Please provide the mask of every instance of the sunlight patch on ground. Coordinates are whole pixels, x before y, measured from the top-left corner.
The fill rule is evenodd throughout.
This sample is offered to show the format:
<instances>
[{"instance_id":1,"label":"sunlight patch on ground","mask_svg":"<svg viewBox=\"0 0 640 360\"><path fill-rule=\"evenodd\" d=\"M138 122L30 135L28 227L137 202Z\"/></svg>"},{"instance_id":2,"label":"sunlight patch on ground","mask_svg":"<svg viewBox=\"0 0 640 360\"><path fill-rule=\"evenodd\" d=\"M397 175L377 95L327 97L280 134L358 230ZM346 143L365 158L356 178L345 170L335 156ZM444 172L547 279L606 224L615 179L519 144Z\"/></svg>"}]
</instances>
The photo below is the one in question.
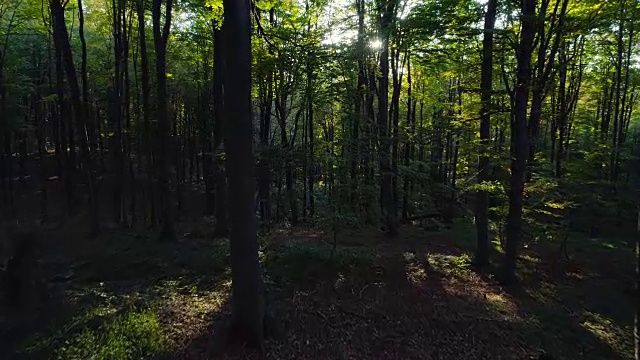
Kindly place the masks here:
<instances>
[{"instance_id":1,"label":"sunlight patch on ground","mask_svg":"<svg viewBox=\"0 0 640 360\"><path fill-rule=\"evenodd\" d=\"M503 316L505 320L512 320L510 321L520 320L519 310L517 304L508 296L502 293L486 293L484 298L486 306L491 310Z\"/></svg>"},{"instance_id":2,"label":"sunlight patch on ground","mask_svg":"<svg viewBox=\"0 0 640 360\"><path fill-rule=\"evenodd\" d=\"M192 293L194 294L176 294L161 305L160 316L160 320L163 325L164 331L170 340L170 346L173 351L178 351L187 347L190 342L207 332L207 329L213 319L225 317L229 312L230 296L230 286L221 285L219 289L211 291Z\"/></svg>"},{"instance_id":3,"label":"sunlight patch on ground","mask_svg":"<svg viewBox=\"0 0 640 360\"><path fill-rule=\"evenodd\" d=\"M427 279L428 275L425 270L423 266L417 261L415 254L406 251L403 255L405 262L405 275L407 280L411 283L415 285L421 284Z\"/></svg>"},{"instance_id":4,"label":"sunlight patch on ground","mask_svg":"<svg viewBox=\"0 0 640 360\"><path fill-rule=\"evenodd\" d=\"M57 350L57 357L61 359L130 359L155 357L165 352L166 339L162 333L161 327L156 313L152 310L144 310L142 311L133 311L118 316L100 325L99 329L84 328L81 333L68 340Z\"/></svg>"},{"instance_id":5,"label":"sunlight patch on ground","mask_svg":"<svg viewBox=\"0 0 640 360\"><path fill-rule=\"evenodd\" d=\"M451 275L457 278L464 279L468 278L473 273L469 267L471 260L470 256L466 254L457 255L435 254L428 254L427 260L431 267L445 275Z\"/></svg>"},{"instance_id":6,"label":"sunlight patch on ground","mask_svg":"<svg viewBox=\"0 0 640 360\"><path fill-rule=\"evenodd\" d=\"M537 287L533 287L527 290L528 295L534 299L542 304L552 304L558 302L558 290L559 290L557 285L542 281Z\"/></svg>"},{"instance_id":7,"label":"sunlight patch on ground","mask_svg":"<svg viewBox=\"0 0 640 360\"><path fill-rule=\"evenodd\" d=\"M613 320L604 316L603 315L591 312L584 312L583 314L584 320L579 324L587 331L600 340L618 351L625 349L633 349L633 342L627 335L632 332L631 328L626 330L616 325Z\"/></svg>"}]
</instances>

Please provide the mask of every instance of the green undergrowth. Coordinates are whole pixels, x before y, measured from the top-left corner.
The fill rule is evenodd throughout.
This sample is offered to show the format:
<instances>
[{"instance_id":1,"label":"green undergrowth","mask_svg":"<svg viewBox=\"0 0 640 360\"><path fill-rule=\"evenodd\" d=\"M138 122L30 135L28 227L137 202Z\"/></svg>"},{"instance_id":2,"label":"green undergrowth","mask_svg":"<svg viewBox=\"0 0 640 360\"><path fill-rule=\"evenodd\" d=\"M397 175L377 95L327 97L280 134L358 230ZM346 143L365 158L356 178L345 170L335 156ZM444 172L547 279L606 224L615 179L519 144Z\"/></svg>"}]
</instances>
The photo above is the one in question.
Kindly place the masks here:
<instances>
[{"instance_id":1,"label":"green undergrowth","mask_svg":"<svg viewBox=\"0 0 640 360\"><path fill-rule=\"evenodd\" d=\"M152 309L135 309L117 310L113 308L96 306L88 309L82 313L73 317L70 321L49 333L40 333L27 340L23 346L21 353L26 357L61 359L146 359L158 357L167 352L166 341L156 310Z\"/></svg>"},{"instance_id":2,"label":"green undergrowth","mask_svg":"<svg viewBox=\"0 0 640 360\"><path fill-rule=\"evenodd\" d=\"M144 310L142 311L133 311L117 316L101 325L96 329L85 328L78 334L67 340L55 353L55 358L62 359L146 359L158 356L165 352L165 341L157 315L153 310Z\"/></svg>"}]
</instances>

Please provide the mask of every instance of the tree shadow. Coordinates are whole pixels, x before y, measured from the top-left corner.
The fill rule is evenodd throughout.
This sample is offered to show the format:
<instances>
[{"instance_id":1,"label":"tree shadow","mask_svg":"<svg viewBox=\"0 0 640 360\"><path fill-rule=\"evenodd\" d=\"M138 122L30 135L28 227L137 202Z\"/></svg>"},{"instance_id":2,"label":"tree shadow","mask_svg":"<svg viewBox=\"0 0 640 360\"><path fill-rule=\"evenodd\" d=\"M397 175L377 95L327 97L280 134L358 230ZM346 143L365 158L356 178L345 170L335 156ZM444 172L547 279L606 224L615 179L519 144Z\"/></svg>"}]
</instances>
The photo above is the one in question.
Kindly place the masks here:
<instances>
[{"instance_id":1,"label":"tree shadow","mask_svg":"<svg viewBox=\"0 0 640 360\"><path fill-rule=\"evenodd\" d=\"M482 327L502 320L489 318L495 315L486 307L480 306L481 296L471 303L465 294L455 292L460 285L447 281L454 275L444 272L431 262L432 257L421 244L413 242L382 243L372 244L367 247L339 246L334 256L330 258L330 247L302 241L293 240L287 244L279 243L277 247L268 250L264 262L269 287L275 301L269 304L286 330L282 338L267 341L267 358L332 358L336 359L361 358L389 359L394 358L504 358L505 354L522 354L522 351L511 345L486 346L496 342L495 332L483 332ZM495 330L507 333L511 328L506 325ZM477 333L468 330L478 328Z\"/></svg>"},{"instance_id":2,"label":"tree shadow","mask_svg":"<svg viewBox=\"0 0 640 360\"><path fill-rule=\"evenodd\" d=\"M633 351L632 333L633 323L633 309L630 299L624 294L618 281L611 279L586 263L579 265L575 263L549 257L545 261L543 253L534 258L529 254L520 258L520 267L525 270L521 275L521 282L503 288L513 299L523 317L527 318L531 325L526 329L532 342L552 358L581 359L629 359Z\"/></svg>"},{"instance_id":3,"label":"tree shadow","mask_svg":"<svg viewBox=\"0 0 640 360\"><path fill-rule=\"evenodd\" d=\"M544 353L560 359L598 358L623 359L624 355L597 332L598 326L613 318L616 325L628 312L591 302L585 305L584 297L593 295L602 284L595 282L577 290L571 286L581 286L578 280L528 282L519 288L504 289L489 276L475 274L469 267L470 256L447 236L433 236L411 230L396 239L368 236L368 244L362 240L341 242L333 253L331 243L296 236L265 242L261 254L265 277L267 308L278 329L266 342L266 358L357 359L524 359ZM18 345L8 348L3 346L0 359L51 358L64 341L86 330L99 329L130 309L153 308L169 342L166 351L155 356L168 359L245 359L260 358L255 352L240 345L229 346L228 327L231 312L228 242L184 238L175 243L157 243L149 237L119 234L105 236L84 244L89 250L79 251L69 258L57 258L48 265L50 274L68 273L56 285L52 311L22 333L15 331L5 342L22 343L30 332L51 341L30 353L16 352ZM525 257L523 267L535 274L544 274L536 262Z\"/></svg>"},{"instance_id":4,"label":"tree shadow","mask_svg":"<svg viewBox=\"0 0 640 360\"><path fill-rule=\"evenodd\" d=\"M164 344L169 348L175 346L174 342L179 342L206 324L203 314L222 310L230 289L230 273L228 267L228 243L223 241L213 241L186 239L173 243L159 243L148 238L138 237L120 232L109 234L93 239L86 239L89 249L51 256L44 261L44 265L50 297L41 311L41 315L29 321L22 319L12 322L0 321L0 332L12 334L2 338L0 359L31 359L51 358L70 341L75 341L87 333L94 333L101 337L100 332L131 314L150 309L163 331L170 332L171 343ZM180 329L181 324L188 330Z\"/></svg>"}]
</instances>

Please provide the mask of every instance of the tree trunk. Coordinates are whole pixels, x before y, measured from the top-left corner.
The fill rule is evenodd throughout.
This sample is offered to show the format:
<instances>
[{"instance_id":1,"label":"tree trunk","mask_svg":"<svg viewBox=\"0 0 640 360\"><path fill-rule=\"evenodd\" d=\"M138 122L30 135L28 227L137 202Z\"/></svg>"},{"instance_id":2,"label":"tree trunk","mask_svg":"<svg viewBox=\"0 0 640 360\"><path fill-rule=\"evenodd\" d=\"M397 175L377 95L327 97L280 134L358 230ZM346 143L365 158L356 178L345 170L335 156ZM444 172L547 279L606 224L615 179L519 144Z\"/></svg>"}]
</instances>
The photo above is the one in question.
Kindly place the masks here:
<instances>
[{"instance_id":1,"label":"tree trunk","mask_svg":"<svg viewBox=\"0 0 640 360\"><path fill-rule=\"evenodd\" d=\"M563 44L560 55L559 83L558 94L558 105L557 118L556 122L558 131L557 152L555 158L555 178L562 178L562 162L564 154L564 142L568 112L567 96L566 91L567 75L566 54L565 45Z\"/></svg>"},{"instance_id":2,"label":"tree trunk","mask_svg":"<svg viewBox=\"0 0 640 360\"><path fill-rule=\"evenodd\" d=\"M165 9L165 22L161 29L160 21L162 16L162 6L163 0L153 0L152 14L155 52L156 52L157 102L156 104L159 129L158 166L158 182L162 199L162 220L163 224L160 238L166 240L173 240L176 238L174 222L173 205L174 205L173 194L169 181L170 166L169 155L173 146L170 131L168 111L166 61L166 49L170 28L173 0L165 0L166 4Z\"/></svg>"},{"instance_id":3,"label":"tree trunk","mask_svg":"<svg viewBox=\"0 0 640 360\"><path fill-rule=\"evenodd\" d=\"M271 184L272 180L271 173L270 156L268 151L271 125L271 117L273 98L272 72L269 70L269 74L265 82L266 90L265 89L266 97L263 101L260 128L260 162L259 166L260 170L259 177L259 191L260 211L262 223L268 227L271 222Z\"/></svg>"},{"instance_id":4,"label":"tree trunk","mask_svg":"<svg viewBox=\"0 0 640 360\"><path fill-rule=\"evenodd\" d=\"M113 202L113 206L114 222L121 223L126 216L122 213L123 205L123 186L124 162L122 148L122 114L123 92L123 69L125 65L123 62L123 50L122 45L124 38L123 33L123 27L122 18L124 10L124 3L120 0L112 0L113 17L112 22L112 27L114 42L114 72L113 83L111 91L111 117L112 125L115 129L112 145L115 163L115 178Z\"/></svg>"},{"instance_id":5,"label":"tree trunk","mask_svg":"<svg viewBox=\"0 0 640 360\"><path fill-rule=\"evenodd\" d=\"M225 108L223 86L225 75L224 46L225 36L223 33L226 29L223 24L223 29L214 30L214 71L213 80L214 122L213 155L213 172L215 179L215 208L216 226L214 232L215 237L224 237L228 235L229 230L227 194L228 189L227 178L225 173L225 169L228 161L223 168L221 153L222 151L223 135L225 119L224 114Z\"/></svg>"},{"instance_id":6,"label":"tree trunk","mask_svg":"<svg viewBox=\"0 0 640 360\"><path fill-rule=\"evenodd\" d=\"M144 0L136 0L136 8L138 19L138 34L140 49L141 83L142 95L142 104L143 122L142 127L144 130L143 140L146 159L147 182L146 189L149 201L149 225L154 226L156 221L155 210L155 195L153 183L154 174L153 167L153 150L150 117L150 69L146 41Z\"/></svg>"},{"instance_id":7,"label":"tree trunk","mask_svg":"<svg viewBox=\"0 0 640 360\"><path fill-rule=\"evenodd\" d=\"M250 4L249 0L224 0L225 34L230 41L225 41L226 68L224 92L225 106L225 118L234 120L227 123L224 143L228 158L227 169L230 196L234 199L229 205L231 225L231 259L233 290L233 327L237 334L252 346L264 351L264 328L265 306L263 294L263 285L258 255L254 194L255 184L253 150L253 135L251 92L251 35Z\"/></svg>"},{"instance_id":8,"label":"tree trunk","mask_svg":"<svg viewBox=\"0 0 640 360\"><path fill-rule=\"evenodd\" d=\"M640 297L637 296L637 294L640 294L640 206L638 210L637 231L638 235L636 238L636 300L636 311L634 325L634 334L635 356L635 360L640 360Z\"/></svg>"},{"instance_id":9,"label":"tree trunk","mask_svg":"<svg viewBox=\"0 0 640 360\"><path fill-rule=\"evenodd\" d=\"M393 188L393 176L391 166L390 152L391 142L389 137L388 124L389 105L388 90L389 68L389 40L392 22L395 12L396 4L396 0L384 0L380 6L379 25L382 36L382 41L380 59L380 69L378 99L378 128L380 141L379 156L379 161L381 181L381 201L383 218L385 229L388 235L394 236L398 233L397 222L394 209Z\"/></svg>"},{"instance_id":10,"label":"tree trunk","mask_svg":"<svg viewBox=\"0 0 640 360\"><path fill-rule=\"evenodd\" d=\"M392 210L394 218L397 218L398 198L398 191L397 180L399 152L398 147L399 119L399 108L403 74L399 72L399 68L404 66L404 61L406 58L406 54L403 58L402 65L400 65L400 53L399 49L391 50L392 66L392 78L393 82L392 89L392 96L390 108L390 113L392 129L391 140L392 144L391 157L392 191L393 205Z\"/></svg>"},{"instance_id":11,"label":"tree trunk","mask_svg":"<svg viewBox=\"0 0 640 360\"><path fill-rule=\"evenodd\" d=\"M520 41L517 51L517 64L516 85L514 97L514 121L512 125L513 149L512 153L514 157L511 163L511 170L509 194L509 207L507 219L507 242L503 267L504 279L507 283L516 281L516 266L517 254L521 236L523 205L523 193L525 180L528 151L527 130L527 111L529 92L531 56L532 52L535 26L536 0L522 0L522 7Z\"/></svg>"},{"instance_id":12,"label":"tree trunk","mask_svg":"<svg viewBox=\"0 0 640 360\"><path fill-rule=\"evenodd\" d=\"M313 131L314 112L313 99L313 77L312 58L311 54L308 61L307 80L308 91L306 119L308 135L308 144L309 150L307 155L306 153L307 161L307 173L302 175L303 183L307 175L307 184L309 195L309 207L310 217L313 217L314 212L313 175L314 160L313 147L314 136ZM307 195L305 192L304 196L306 200Z\"/></svg>"},{"instance_id":13,"label":"tree trunk","mask_svg":"<svg viewBox=\"0 0 640 360\"><path fill-rule=\"evenodd\" d=\"M612 148L609 167L610 173L610 180L613 181L617 180L618 174L618 163L617 163L619 148L619 127L621 126L620 119L621 112L620 109L621 102L622 78L623 56L624 50L624 43L623 39L624 33L624 2L620 2L620 14L617 38L617 47L615 85L615 97L613 130L612 131Z\"/></svg>"},{"instance_id":14,"label":"tree trunk","mask_svg":"<svg viewBox=\"0 0 640 360\"><path fill-rule=\"evenodd\" d=\"M75 69L68 33L66 27L64 15L64 9L59 0L49 0L54 22L54 34L57 38L60 46L66 74L71 91L71 95L75 114L77 131L79 136L81 162L85 170L90 208L90 232L95 233L99 232L97 197L94 192L95 186L95 181L93 171L92 157L90 151L86 134L87 127L85 121L85 112Z\"/></svg>"},{"instance_id":15,"label":"tree trunk","mask_svg":"<svg viewBox=\"0 0 640 360\"><path fill-rule=\"evenodd\" d=\"M411 109L415 109L415 104L413 104L412 93L412 81L410 52L407 52L407 116L406 120L407 126L407 138L405 143L404 156L404 166L408 169L410 163L410 159L412 146L412 137L414 134L414 127L413 123L415 122L414 113ZM405 171L408 172L404 175L403 188L402 219L405 220L408 218L409 196L410 182L409 171Z\"/></svg>"},{"instance_id":16,"label":"tree trunk","mask_svg":"<svg viewBox=\"0 0 640 360\"><path fill-rule=\"evenodd\" d=\"M540 135L540 121L542 117L542 109L544 100L547 94L547 83L550 78L555 61L555 57L565 30L564 26L569 0L562 0L561 7L559 1L556 2L553 12L550 17L550 25L545 21L538 21L538 46L537 61L534 73L535 77L532 81L532 96L529 123L529 143L528 158L527 181L531 180L535 163L535 157L538 147ZM543 0L539 12L539 17L545 20L549 3L549 0ZM547 27L549 30L547 34Z\"/></svg>"}]
</instances>

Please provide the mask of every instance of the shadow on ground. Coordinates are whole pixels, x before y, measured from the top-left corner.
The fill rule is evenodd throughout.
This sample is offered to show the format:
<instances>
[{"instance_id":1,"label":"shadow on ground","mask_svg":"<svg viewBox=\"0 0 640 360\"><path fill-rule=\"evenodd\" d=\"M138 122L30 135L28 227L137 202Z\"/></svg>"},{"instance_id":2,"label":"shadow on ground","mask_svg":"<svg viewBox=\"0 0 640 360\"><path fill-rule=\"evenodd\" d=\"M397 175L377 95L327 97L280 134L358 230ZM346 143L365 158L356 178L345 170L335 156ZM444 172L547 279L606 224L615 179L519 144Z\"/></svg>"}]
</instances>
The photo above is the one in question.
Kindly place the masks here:
<instances>
[{"instance_id":1,"label":"shadow on ground","mask_svg":"<svg viewBox=\"0 0 640 360\"><path fill-rule=\"evenodd\" d=\"M171 357L174 349L181 348L207 326L214 312L222 315L230 290L230 272L228 266L228 242L199 240L186 237L175 243L160 243L149 237L110 232L81 244L66 244L75 250L66 254L51 254L45 259L43 272L46 276L49 298L38 311L38 315L29 317L3 316L0 322L0 359L82 359L89 358L106 359ZM68 233L68 229L49 233L51 243L64 242L59 236Z\"/></svg>"},{"instance_id":2,"label":"shadow on ground","mask_svg":"<svg viewBox=\"0 0 640 360\"><path fill-rule=\"evenodd\" d=\"M605 253L589 248L565 264L542 248L525 251L522 258L522 286L505 290L488 275L478 275L469 268L468 231L459 224L449 231L430 233L406 226L396 240L381 237L374 230L342 234L335 252L322 233L311 230L277 233L261 240L261 258L265 271L268 307L277 324L279 336L267 340L267 359L632 359L631 326L633 315L629 298L620 289L627 279L618 275L627 271L627 253L606 251L611 260L604 266L600 260ZM115 232L84 243L84 248L68 257L52 257L47 265L49 273L60 281L51 281L53 304L60 311L49 311L39 321L14 327L3 326L3 341L16 344L6 359L76 358L119 359L159 358L164 359L259 359L251 350L233 346L220 354L220 338L230 314L230 275L228 265L228 242L220 240L200 240L197 231L191 231L175 243L158 243L150 237Z\"/></svg>"}]
</instances>

